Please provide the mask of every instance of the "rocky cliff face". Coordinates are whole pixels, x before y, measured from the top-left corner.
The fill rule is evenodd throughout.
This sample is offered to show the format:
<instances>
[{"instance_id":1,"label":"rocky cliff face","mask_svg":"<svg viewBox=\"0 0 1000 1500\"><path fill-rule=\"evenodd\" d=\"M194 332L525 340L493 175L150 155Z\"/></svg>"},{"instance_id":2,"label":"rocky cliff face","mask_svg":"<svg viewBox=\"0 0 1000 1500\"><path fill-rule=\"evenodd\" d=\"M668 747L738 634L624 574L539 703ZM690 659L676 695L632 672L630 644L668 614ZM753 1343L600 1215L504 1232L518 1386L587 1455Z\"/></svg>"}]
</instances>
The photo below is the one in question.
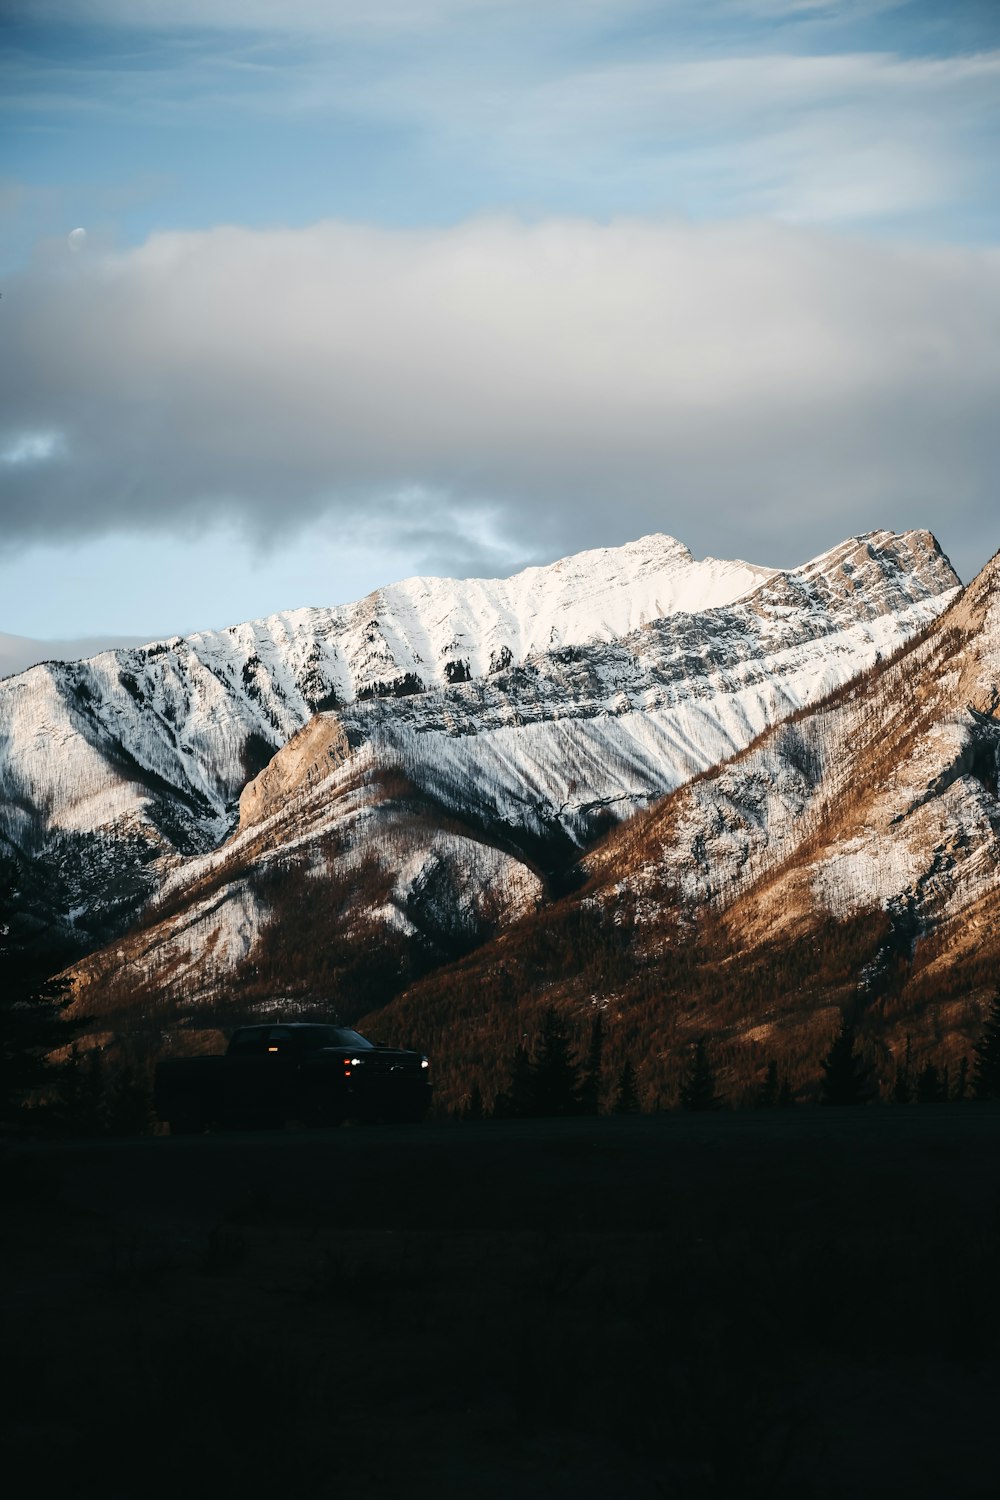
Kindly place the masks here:
<instances>
[{"instance_id":1,"label":"rocky cliff face","mask_svg":"<svg viewBox=\"0 0 1000 1500\"><path fill-rule=\"evenodd\" d=\"M812 909L844 917L859 910L904 905L933 921L995 887L1000 856L997 771L1000 748L1000 570L995 559L922 639L819 706L798 713L763 737L756 746L677 794L628 834L657 850L655 880L694 906L742 901L765 880L768 888L767 928L773 933ZM620 856L612 843L588 863L595 876L610 869ZM787 888L776 904L771 893L775 879Z\"/></svg>"},{"instance_id":2,"label":"rocky cliff face","mask_svg":"<svg viewBox=\"0 0 1000 1500\"><path fill-rule=\"evenodd\" d=\"M352 753L345 727L335 715L317 715L297 732L259 775L249 781L240 796L238 829L240 833L281 813L288 804L302 798L346 763Z\"/></svg>"}]
</instances>

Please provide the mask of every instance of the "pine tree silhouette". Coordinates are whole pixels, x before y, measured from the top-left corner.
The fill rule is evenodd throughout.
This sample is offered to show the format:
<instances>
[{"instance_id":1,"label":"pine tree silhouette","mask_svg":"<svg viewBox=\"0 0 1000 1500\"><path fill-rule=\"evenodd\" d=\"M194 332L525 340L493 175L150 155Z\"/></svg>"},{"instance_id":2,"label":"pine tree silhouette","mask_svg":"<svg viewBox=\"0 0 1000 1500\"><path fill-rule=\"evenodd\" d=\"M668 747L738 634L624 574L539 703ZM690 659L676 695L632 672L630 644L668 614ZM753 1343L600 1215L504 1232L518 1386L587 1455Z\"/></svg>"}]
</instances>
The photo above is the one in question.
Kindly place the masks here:
<instances>
[{"instance_id":1,"label":"pine tree silhouette","mask_svg":"<svg viewBox=\"0 0 1000 1500\"><path fill-rule=\"evenodd\" d=\"M911 1037L907 1033L905 1051L902 1061L897 1060L891 1096L892 1102L899 1104L909 1104L914 1096L911 1081Z\"/></svg>"},{"instance_id":2,"label":"pine tree silhouette","mask_svg":"<svg viewBox=\"0 0 1000 1500\"><path fill-rule=\"evenodd\" d=\"M998 987L991 1004L981 1037L974 1050L973 1091L977 1099L1000 1099L1000 987Z\"/></svg>"},{"instance_id":3,"label":"pine tree silhouette","mask_svg":"<svg viewBox=\"0 0 1000 1500\"><path fill-rule=\"evenodd\" d=\"M545 1013L537 1057L531 1069L532 1113L541 1116L568 1116L578 1112L578 1079L577 1070L571 1059L569 1037L557 1011L551 1007Z\"/></svg>"},{"instance_id":4,"label":"pine tree silhouette","mask_svg":"<svg viewBox=\"0 0 1000 1500\"><path fill-rule=\"evenodd\" d=\"M115 1072L107 1088L104 1109L106 1128L109 1134L116 1136L144 1135L152 1132L153 1124L152 1092L150 1079L148 1075L126 1063Z\"/></svg>"},{"instance_id":5,"label":"pine tree silhouette","mask_svg":"<svg viewBox=\"0 0 1000 1500\"><path fill-rule=\"evenodd\" d=\"M532 1070L530 1054L523 1042L515 1050L510 1063L508 1087L495 1099L494 1114L497 1118L523 1118L533 1112Z\"/></svg>"},{"instance_id":6,"label":"pine tree silhouette","mask_svg":"<svg viewBox=\"0 0 1000 1500\"><path fill-rule=\"evenodd\" d=\"M779 1094L779 1080L777 1059L771 1059L768 1064L767 1072L765 1078L758 1087L754 1100L754 1107L759 1108L772 1108L777 1106Z\"/></svg>"},{"instance_id":7,"label":"pine tree silhouette","mask_svg":"<svg viewBox=\"0 0 1000 1500\"><path fill-rule=\"evenodd\" d=\"M860 1053L855 1051L855 1030L845 1016L837 1037L822 1064L823 1075L819 1100L822 1104L840 1106L865 1104L871 1091L871 1072Z\"/></svg>"},{"instance_id":8,"label":"pine tree silhouette","mask_svg":"<svg viewBox=\"0 0 1000 1500\"><path fill-rule=\"evenodd\" d=\"M969 1090L969 1065L968 1056L962 1055L952 1093L952 1098L957 1101L962 1101L967 1098Z\"/></svg>"},{"instance_id":9,"label":"pine tree silhouette","mask_svg":"<svg viewBox=\"0 0 1000 1500\"><path fill-rule=\"evenodd\" d=\"M933 1062L928 1061L923 1068L918 1076L916 1087L916 1101L920 1104L936 1103L945 1101L948 1096L947 1085L947 1075L941 1073Z\"/></svg>"},{"instance_id":10,"label":"pine tree silhouette","mask_svg":"<svg viewBox=\"0 0 1000 1500\"><path fill-rule=\"evenodd\" d=\"M790 1107L794 1104L794 1098L789 1078L787 1074L782 1080L778 1094L777 1105L780 1109Z\"/></svg>"},{"instance_id":11,"label":"pine tree silhouette","mask_svg":"<svg viewBox=\"0 0 1000 1500\"><path fill-rule=\"evenodd\" d=\"M484 1116L484 1110L482 1094L478 1083L474 1083L467 1099L462 1115L463 1119L470 1121L482 1120Z\"/></svg>"},{"instance_id":12,"label":"pine tree silhouette","mask_svg":"<svg viewBox=\"0 0 1000 1500\"><path fill-rule=\"evenodd\" d=\"M60 1069L56 1101L53 1110L54 1120L60 1130L70 1135L83 1136L104 1135L107 1131L107 1091L101 1055L97 1048L93 1048L84 1056L74 1043L67 1060Z\"/></svg>"},{"instance_id":13,"label":"pine tree silhouette","mask_svg":"<svg viewBox=\"0 0 1000 1500\"><path fill-rule=\"evenodd\" d=\"M716 1093L714 1073L708 1058L704 1038L699 1038L695 1045L688 1070L682 1083L680 1093L680 1101L683 1109L689 1111L715 1110L721 1107L721 1102Z\"/></svg>"},{"instance_id":14,"label":"pine tree silhouette","mask_svg":"<svg viewBox=\"0 0 1000 1500\"><path fill-rule=\"evenodd\" d=\"M635 1072L630 1060L626 1059L619 1073L613 1106L613 1113L617 1115L640 1113L640 1103Z\"/></svg>"},{"instance_id":15,"label":"pine tree silhouette","mask_svg":"<svg viewBox=\"0 0 1000 1500\"><path fill-rule=\"evenodd\" d=\"M593 1115L599 1114L604 1040L604 1026L602 1014L598 1011L592 1023L588 1048L579 1089L579 1109L582 1114Z\"/></svg>"},{"instance_id":16,"label":"pine tree silhouette","mask_svg":"<svg viewBox=\"0 0 1000 1500\"><path fill-rule=\"evenodd\" d=\"M70 981L56 979L40 982L18 961L20 956L8 951L0 940L0 967L3 971L3 983L0 987L0 1121L12 1123L21 1117L25 1101L32 1091L58 1082L58 1068L48 1063L48 1054L68 1044L82 1022L68 1022L63 1013L72 998Z\"/></svg>"}]
</instances>

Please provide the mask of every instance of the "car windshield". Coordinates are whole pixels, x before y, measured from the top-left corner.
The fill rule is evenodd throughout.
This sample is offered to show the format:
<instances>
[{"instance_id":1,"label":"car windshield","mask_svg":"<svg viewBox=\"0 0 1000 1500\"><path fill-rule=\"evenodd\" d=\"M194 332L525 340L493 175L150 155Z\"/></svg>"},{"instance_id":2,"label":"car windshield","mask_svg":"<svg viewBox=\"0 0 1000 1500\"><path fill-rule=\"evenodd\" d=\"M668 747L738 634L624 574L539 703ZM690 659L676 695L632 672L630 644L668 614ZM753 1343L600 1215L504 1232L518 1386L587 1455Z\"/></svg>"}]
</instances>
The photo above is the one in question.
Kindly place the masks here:
<instances>
[{"instance_id":1,"label":"car windshield","mask_svg":"<svg viewBox=\"0 0 1000 1500\"><path fill-rule=\"evenodd\" d=\"M304 1051L308 1052L329 1048L357 1050L373 1049L374 1045L352 1029L320 1025L306 1025L284 1026L270 1026L243 1028L234 1035L229 1050L232 1055L250 1055L274 1052L282 1053Z\"/></svg>"},{"instance_id":2,"label":"car windshield","mask_svg":"<svg viewBox=\"0 0 1000 1500\"><path fill-rule=\"evenodd\" d=\"M344 1028L330 1028L335 1039L331 1044L351 1048L355 1050L368 1049L373 1049L375 1044L369 1041L352 1029Z\"/></svg>"},{"instance_id":3,"label":"car windshield","mask_svg":"<svg viewBox=\"0 0 1000 1500\"><path fill-rule=\"evenodd\" d=\"M302 1026L297 1032L298 1044L304 1052L330 1048L358 1050L372 1048L373 1044L369 1042L353 1029L318 1025Z\"/></svg>"}]
</instances>

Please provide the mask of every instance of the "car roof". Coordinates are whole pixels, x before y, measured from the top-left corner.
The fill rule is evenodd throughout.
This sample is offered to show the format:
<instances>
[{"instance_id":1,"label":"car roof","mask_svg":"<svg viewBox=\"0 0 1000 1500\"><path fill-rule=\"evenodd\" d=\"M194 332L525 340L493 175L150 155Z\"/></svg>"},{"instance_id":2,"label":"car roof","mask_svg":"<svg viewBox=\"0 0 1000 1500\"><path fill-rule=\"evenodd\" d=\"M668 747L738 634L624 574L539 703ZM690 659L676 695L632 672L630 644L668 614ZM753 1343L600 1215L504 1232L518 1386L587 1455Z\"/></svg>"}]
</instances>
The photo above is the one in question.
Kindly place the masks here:
<instances>
[{"instance_id":1,"label":"car roof","mask_svg":"<svg viewBox=\"0 0 1000 1500\"><path fill-rule=\"evenodd\" d=\"M283 1021L249 1023L236 1029L241 1030L265 1030L278 1028L287 1029L313 1029L317 1028L354 1029L342 1026L338 1021L293 1022Z\"/></svg>"}]
</instances>

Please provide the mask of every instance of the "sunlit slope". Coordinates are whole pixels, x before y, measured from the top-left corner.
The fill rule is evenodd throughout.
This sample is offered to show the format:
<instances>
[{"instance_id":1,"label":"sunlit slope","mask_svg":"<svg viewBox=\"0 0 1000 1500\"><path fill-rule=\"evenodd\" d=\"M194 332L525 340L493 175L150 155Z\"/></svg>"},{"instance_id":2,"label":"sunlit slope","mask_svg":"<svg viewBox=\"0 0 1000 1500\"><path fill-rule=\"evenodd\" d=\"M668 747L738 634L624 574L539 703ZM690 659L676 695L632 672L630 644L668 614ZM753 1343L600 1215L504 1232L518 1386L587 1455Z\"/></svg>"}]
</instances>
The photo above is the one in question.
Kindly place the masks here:
<instances>
[{"instance_id":1,"label":"sunlit slope","mask_svg":"<svg viewBox=\"0 0 1000 1500\"><path fill-rule=\"evenodd\" d=\"M311 715L300 670L319 648L302 617L280 637L275 623L35 670L4 684L0 699L7 716L4 823L9 845L31 869L36 927L39 890L48 894L51 922L91 949L114 937L80 972L89 1007L104 1013L205 1013L290 998L332 998L346 1015L386 1001L419 975L473 947L552 896L553 882L599 834L747 745L756 735L870 666L936 618L958 587L950 565L927 533L878 533L850 540L790 574L719 563L699 564L667 537L575 559L498 584L411 583L366 601L367 633L398 637L390 690L378 650L337 705ZM464 626L468 673L437 667L447 682L410 683L411 647L424 662L432 611L444 611L452 641L473 600L488 623L474 651ZM589 638L498 660L495 631L501 597L507 601L502 645L524 650L546 634ZM252 630L252 657L232 658L241 632ZM265 736L287 733L276 754ZM655 609L675 611L634 624Z\"/></svg>"},{"instance_id":2,"label":"sunlit slope","mask_svg":"<svg viewBox=\"0 0 1000 1500\"><path fill-rule=\"evenodd\" d=\"M397 965L363 990L370 1001L385 999L420 969L476 942L541 899L540 874L561 868L600 832L748 743L757 733L857 672L935 616L955 587L953 573L931 538L921 534L856 538L793 574L769 573L745 597L723 606L656 619L618 639L552 649L477 678L398 697L370 697L314 716L239 796L239 829L218 851L160 862L156 911L171 910L151 947L144 935L94 962L106 989L179 999L187 995L208 1007L264 994L263 971L277 992L305 994L328 990L330 969L318 933L305 934L291 973L272 974L269 959L297 929L290 895L304 869L311 872L310 894L327 881L336 889L337 946L354 930L359 953L372 944L399 950ZM363 819L343 791L367 779L381 787L406 787L404 798L380 794ZM349 884L362 851L366 878Z\"/></svg>"},{"instance_id":3,"label":"sunlit slope","mask_svg":"<svg viewBox=\"0 0 1000 1500\"><path fill-rule=\"evenodd\" d=\"M454 1087L480 1068L484 1090L497 1086L512 1037L536 1025L541 1006L555 1003L581 1029L600 1005L609 1023L611 1053L633 1055L649 1098L672 1101L688 1042L708 1035L731 1094L750 1090L772 1056L807 1091L844 1008L856 1017L886 1079L909 1043L914 1064L931 1057L954 1068L968 1055L1000 966L1000 718L1000 566L995 559L923 637L815 707L800 710L725 764L702 775L617 830L583 863L584 889L530 918L462 964L430 977L378 1018L382 1029L418 1027L427 1045L442 1045L448 1031L461 1060Z\"/></svg>"}]
</instances>

